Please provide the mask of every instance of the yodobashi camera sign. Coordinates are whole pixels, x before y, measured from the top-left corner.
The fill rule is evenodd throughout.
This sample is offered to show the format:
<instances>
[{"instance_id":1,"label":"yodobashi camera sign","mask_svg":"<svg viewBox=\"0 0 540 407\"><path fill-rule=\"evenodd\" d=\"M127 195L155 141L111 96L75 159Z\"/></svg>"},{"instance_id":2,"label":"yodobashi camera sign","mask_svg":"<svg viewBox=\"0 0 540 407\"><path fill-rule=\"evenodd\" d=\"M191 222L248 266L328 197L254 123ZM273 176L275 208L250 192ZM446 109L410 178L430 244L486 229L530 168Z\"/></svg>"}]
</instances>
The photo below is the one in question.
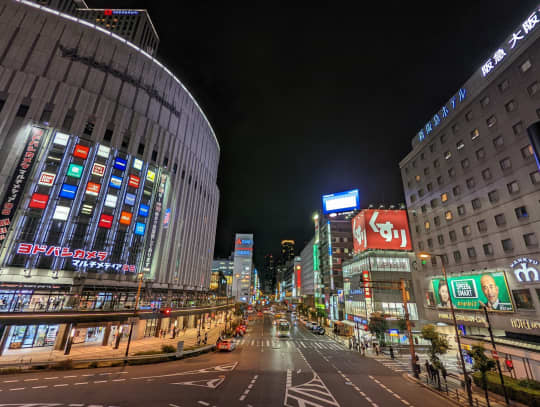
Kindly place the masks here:
<instances>
[{"instance_id":1,"label":"yodobashi camera sign","mask_svg":"<svg viewBox=\"0 0 540 407\"><path fill-rule=\"evenodd\" d=\"M450 308L450 301L452 301L454 308L462 310L481 310L485 305L489 311L512 312L514 309L504 272L487 272L485 273L454 277L448 277L449 293L443 278L432 279L435 300L438 308Z\"/></svg>"}]
</instances>

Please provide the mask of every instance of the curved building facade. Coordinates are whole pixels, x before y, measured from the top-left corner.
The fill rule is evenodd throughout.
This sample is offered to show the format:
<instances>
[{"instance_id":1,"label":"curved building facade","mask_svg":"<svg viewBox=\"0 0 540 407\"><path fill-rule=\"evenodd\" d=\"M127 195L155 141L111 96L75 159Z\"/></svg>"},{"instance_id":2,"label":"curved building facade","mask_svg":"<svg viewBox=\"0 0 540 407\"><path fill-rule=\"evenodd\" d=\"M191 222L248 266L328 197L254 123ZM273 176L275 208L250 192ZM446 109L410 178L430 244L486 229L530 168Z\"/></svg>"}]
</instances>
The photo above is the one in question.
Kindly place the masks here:
<instances>
[{"instance_id":1,"label":"curved building facade","mask_svg":"<svg viewBox=\"0 0 540 407\"><path fill-rule=\"evenodd\" d=\"M162 292L208 290L216 227L219 193L216 183L220 148L211 125L193 97L176 77L156 59L121 37L89 22L30 2L13 0L0 3L0 196L2 200L0 220L0 284L4 287L55 287L73 291L73 286L118 287L136 288L138 274L142 273L148 289ZM7 296L2 304L14 302Z\"/></svg>"}]
</instances>

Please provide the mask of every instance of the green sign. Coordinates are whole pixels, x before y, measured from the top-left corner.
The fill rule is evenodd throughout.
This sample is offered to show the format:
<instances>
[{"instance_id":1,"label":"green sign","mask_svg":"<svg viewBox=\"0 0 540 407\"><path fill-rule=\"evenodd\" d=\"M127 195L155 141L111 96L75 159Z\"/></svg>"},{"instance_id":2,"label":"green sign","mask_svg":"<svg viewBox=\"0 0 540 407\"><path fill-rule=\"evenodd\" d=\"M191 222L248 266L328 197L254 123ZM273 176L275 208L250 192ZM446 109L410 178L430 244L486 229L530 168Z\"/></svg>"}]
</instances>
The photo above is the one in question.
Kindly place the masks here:
<instances>
[{"instance_id":1,"label":"green sign","mask_svg":"<svg viewBox=\"0 0 540 407\"><path fill-rule=\"evenodd\" d=\"M314 271L318 271L319 269L319 261L318 250L318 246L319 245L315 244L313 246L313 269Z\"/></svg>"},{"instance_id":2,"label":"green sign","mask_svg":"<svg viewBox=\"0 0 540 407\"><path fill-rule=\"evenodd\" d=\"M486 273L455 277L448 277L448 285L450 289L450 296L443 278L432 280L436 303L438 308L450 308L450 298L455 309L466 310L481 310L485 304L489 311L501 311L512 312L514 309L504 272L488 272Z\"/></svg>"},{"instance_id":3,"label":"green sign","mask_svg":"<svg viewBox=\"0 0 540 407\"><path fill-rule=\"evenodd\" d=\"M83 170L83 166L75 164L70 164L68 168L67 175L72 177L79 178L81 177Z\"/></svg>"}]
</instances>

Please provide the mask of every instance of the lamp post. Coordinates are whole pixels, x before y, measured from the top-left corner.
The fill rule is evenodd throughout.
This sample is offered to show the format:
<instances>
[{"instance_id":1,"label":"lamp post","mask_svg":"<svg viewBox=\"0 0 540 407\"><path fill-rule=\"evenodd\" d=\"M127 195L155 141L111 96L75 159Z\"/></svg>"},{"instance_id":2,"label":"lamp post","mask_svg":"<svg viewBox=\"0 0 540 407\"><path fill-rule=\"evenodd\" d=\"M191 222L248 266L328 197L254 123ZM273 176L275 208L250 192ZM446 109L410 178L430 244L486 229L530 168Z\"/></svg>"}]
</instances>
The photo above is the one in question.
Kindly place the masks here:
<instances>
[{"instance_id":1,"label":"lamp post","mask_svg":"<svg viewBox=\"0 0 540 407\"><path fill-rule=\"evenodd\" d=\"M454 307L453 302L451 296L449 300L452 318L455 331L456 339L458 347L458 351L460 359L465 382L465 386L467 393L469 405L473 407L473 403L471 390L462 352L461 343L456 320ZM443 259L441 254L432 254L425 252L418 253L418 257L423 260L426 260L432 257L440 257L441 259L442 271L445 282L445 284L449 294L451 293L449 286L446 272Z\"/></svg>"}]
</instances>

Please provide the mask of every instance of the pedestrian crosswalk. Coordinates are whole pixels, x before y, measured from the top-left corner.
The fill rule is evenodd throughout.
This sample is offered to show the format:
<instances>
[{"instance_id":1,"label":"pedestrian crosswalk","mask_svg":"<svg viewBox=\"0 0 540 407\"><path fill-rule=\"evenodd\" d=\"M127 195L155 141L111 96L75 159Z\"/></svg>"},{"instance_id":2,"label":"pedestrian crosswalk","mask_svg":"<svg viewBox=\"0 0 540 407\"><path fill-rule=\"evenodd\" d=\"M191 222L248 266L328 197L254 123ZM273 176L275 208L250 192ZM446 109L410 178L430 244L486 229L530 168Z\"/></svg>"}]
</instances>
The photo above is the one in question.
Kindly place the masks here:
<instances>
[{"instance_id":1,"label":"pedestrian crosswalk","mask_svg":"<svg viewBox=\"0 0 540 407\"><path fill-rule=\"evenodd\" d=\"M246 338L241 338L235 339L237 347L247 347L270 348L279 348L284 349L296 347L302 349L325 350L343 351L345 348L339 344L332 341L313 340L285 339L278 340L270 339L257 339L248 337Z\"/></svg>"},{"instance_id":2,"label":"pedestrian crosswalk","mask_svg":"<svg viewBox=\"0 0 540 407\"><path fill-rule=\"evenodd\" d=\"M396 372L412 372L411 366L410 365L408 361L401 360L397 359L379 358L375 358L378 362L382 364L386 367Z\"/></svg>"}]
</instances>

